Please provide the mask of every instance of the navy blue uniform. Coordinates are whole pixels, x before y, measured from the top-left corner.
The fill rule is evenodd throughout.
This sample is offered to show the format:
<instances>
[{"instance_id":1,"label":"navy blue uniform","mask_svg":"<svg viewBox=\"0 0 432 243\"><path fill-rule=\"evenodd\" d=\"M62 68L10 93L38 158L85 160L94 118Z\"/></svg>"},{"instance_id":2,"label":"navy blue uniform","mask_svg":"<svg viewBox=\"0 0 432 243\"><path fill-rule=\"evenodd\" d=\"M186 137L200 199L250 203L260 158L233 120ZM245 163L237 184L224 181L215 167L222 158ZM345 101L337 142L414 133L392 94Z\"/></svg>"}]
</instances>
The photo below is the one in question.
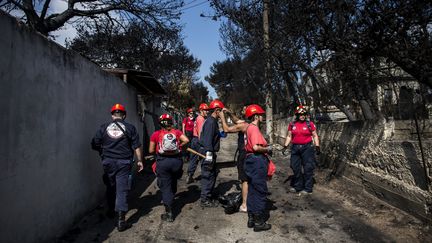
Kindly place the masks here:
<instances>
[{"instance_id":1,"label":"navy blue uniform","mask_svg":"<svg viewBox=\"0 0 432 243\"><path fill-rule=\"evenodd\" d=\"M217 119L211 116L208 116L203 125L199 140L200 152L205 155L207 152L211 152L213 156L212 161L208 161L204 159L201 164L201 177L202 175L201 184L201 201L207 201L211 199L212 193L214 189L217 175L216 160L216 152L218 152L220 148L220 142L219 129Z\"/></svg>"},{"instance_id":2,"label":"navy blue uniform","mask_svg":"<svg viewBox=\"0 0 432 243\"><path fill-rule=\"evenodd\" d=\"M266 198L268 190L267 185L267 175L269 160L264 154L256 153L253 148L255 145L259 145L265 147L268 145L257 126L251 123L247 128L245 136L246 136L245 149L247 153L246 158L244 162L244 169L246 174L248 178L248 192L247 205L248 213L257 214L262 215L265 210Z\"/></svg>"},{"instance_id":3,"label":"navy blue uniform","mask_svg":"<svg viewBox=\"0 0 432 243\"><path fill-rule=\"evenodd\" d=\"M297 190L295 191L300 191L304 190L307 192L313 192L313 180L315 165L315 150L311 142L303 145L299 144L293 144L291 148L291 167L293 171L294 175L294 180L293 187Z\"/></svg>"},{"instance_id":4,"label":"navy blue uniform","mask_svg":"<svg viewBox=\"0 0 432 243\"><path fill-rule=\"evenodd\" d=\"M197 165L200 160L199 156L194 154L191 154L187 172L189 176L193 176L195 172L196 171ZM200 150L199 142L199 138L193 135L190 146L193 150L198 151Z\"/></svg>"},{"instance_id":5,"label":"navy blue uniform","mask_svg":"<svg viewBox=\"0 0 432 243\"><path fill-rule=\"evenodd\" d=\"M291 144L292 142L291 153L291 160L290 164L294 174L294 179L292 185L296 191L301 191L303 190L309 193L313 191L313 178L316 161L315 160L315 149L312 142L312 132L317 130L314 123L309 121L301 122L303 121L297 121L289 124L288 129L292 133L292 137Z\"/></svg>"},{"instance_id":6,"label":"navy blue uniform","mask_svg":"<svg viewBox=\"0 0 432 243\"><path fill-rule=\"evenodd\" d=\"M164 155L159 153L159 149L161 146L161 142L160 140L162 136L161 133L171 133L175 135L178 140L177 142L180 143L179 138L184 134L179 130L175 129L171 129L169 132L161 130L155 131L151 136L150 140L156 144L156 154L157 152L156 161L156 166L157 184L160 189L162 193L162 200L165 205L171 207L173 203L174 196L177 191L177 180L181 177L183 172L182 168L183 164L180 151L178 154L170 155Z\"/></svg>"},{"instance_id":7,"label":"navy blue uniform","mask_svg":"<svg viewBox=\"0 0 432 243\"><path fill-rule=\"evenodd\" d=\"M118 118L116 121L126 133L126 134L112 121L104 124L101 126L92 140L92 148L99 151L102 158L102 163L104 170L104 181L107 186L107 193L108 205L113 205L112 201L115 193L115 211L120 212L127 212L128 210L127 196L130 189L129 180L129 176L131 172L134 150L140 147L141 145L138 134L134 126Z\"/></svg>"},{"instance_id":8,"label":"navy blue uniform","mask_svg":"<svg viewBox=\"0 0 432 243\"><path fill-rule=\"evenodd\" d=\"M177 180L181 177L183 172L182 168L183 166L183 162L181 158L181 153L177 156L170 156L172 157L158 155L156 159L156 166L157 184L160 189L162 193L162 200L164 205L172 207L174 197L177 191Z\"/></svg>"}]
</instances>

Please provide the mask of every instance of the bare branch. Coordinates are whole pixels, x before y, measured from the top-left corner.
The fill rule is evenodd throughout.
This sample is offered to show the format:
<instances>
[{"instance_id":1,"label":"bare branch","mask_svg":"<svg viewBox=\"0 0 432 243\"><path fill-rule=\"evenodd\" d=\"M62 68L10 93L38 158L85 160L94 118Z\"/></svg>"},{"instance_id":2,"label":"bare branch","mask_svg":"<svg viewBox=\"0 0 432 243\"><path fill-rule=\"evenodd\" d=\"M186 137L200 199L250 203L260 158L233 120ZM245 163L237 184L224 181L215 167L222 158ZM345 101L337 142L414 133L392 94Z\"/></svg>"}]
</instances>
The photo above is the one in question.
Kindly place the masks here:
<instances>
[{"instance_id":1,"label":"bare branch","mask_svg":"<svg viewBox=\"0 0 432 243\"><path fill-rule=\"evenodd\" d=\"M14 0L9 0L5 2L9 3L13 3L15 5L19 8L23 10L26 8L18 2Z\"/></svg>"},{"instance_id":2,"label":"bare branch","mask_svg":"<svg viewBox=\"0 0 432 243\"><path fill-rule=\"evenodd\" d=\"M73 9L72 13L73 12L76 16L90 16L94 15L107 13L113 10L120 10L122 9L121 5L115 5L111 6L99 9L89 10L81 10Z\"/></svg>"},{"instance_id":3,"label":"bare branch","mask_svg":"<svg viewBox=\"0 0 432 243\"><path fill-rule=\"evenodd\" d=\"M45 18L47 11L49 7L49 5L51 1L52 0L46 0L43 7L40 18L43 19Z\"/></svg>"}]
</instances>

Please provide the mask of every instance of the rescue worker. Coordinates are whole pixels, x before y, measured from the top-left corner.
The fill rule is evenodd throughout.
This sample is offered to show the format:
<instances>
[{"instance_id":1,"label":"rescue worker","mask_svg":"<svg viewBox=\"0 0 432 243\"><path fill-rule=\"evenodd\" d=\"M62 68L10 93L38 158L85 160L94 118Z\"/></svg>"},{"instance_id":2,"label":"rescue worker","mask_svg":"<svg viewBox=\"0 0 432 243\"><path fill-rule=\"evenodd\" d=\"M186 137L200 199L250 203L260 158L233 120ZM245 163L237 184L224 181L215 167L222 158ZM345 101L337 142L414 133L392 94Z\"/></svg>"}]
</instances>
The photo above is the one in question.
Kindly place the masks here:
<instances>
[{"instance_id":1,"label":"rescue worker","mask_svg":"<svg viewBox=\"0 0 432 243\"><path fill-rule=\"evenodd\" d=\"M198 152L200 148L198 144L199 137L202 129L202 126L207 116L207 112L208 106L206 103L203 103L199 105L199 114L196 118L195 120L193 132L193 136L191 142L191 148ZM194 154L191 154L191 156L188 167L188 171L187 184L193 183L194 181L193 176L196 170L197 166L198 163L200 159L198 155Z\"/></svg>"},{"instance_id":2,"label":"rescue worker","mask_svg":"<svg viewBox=\"0 0 432 243\"><path fill-rule=\"evenodd\" d=\"M224 105L221 101L216 99L211 102L208 109L208 115L202 127L202 130L199 139L199 144L200 148L199 152L205 155L206 157L201 164L201 197L200 195L201 203L201 207L217 207L219 203L215 200L212 200L212 198L218 172L216 165L216 152L218 152L220 148L220 139L218 121L219 115L224 107Z\"/></svg>"},{"instance_id":3,"label":"rescue worker","mask_svg":"<svg viewBox=\"0 0 432 243\"><path fill-rule=\"evenodd\" d=\"M182 124L182 131L185 136L191 141L193 136L193 132L195 120L194 117L194 113L192 108L188 108L186 112L187 114L187 116L183 119ZM187 147L186 146L182 149L184 149L184 153L185 161L188 161L190 157L190 154L186 151Z\"/></svg>"},{"instance_id":4,"label":"rescue worker","mask_svg":"<svg viewBox=\"0 0 432 243\"><path fill-rule=\"evenodd\" d=\"M248 186L247 177L244 171L244 160L246 156L246 152L244 148L245 142L244 132L246 131L246 128L249 124L243 120L240 119L236 116L228 109L224 108L222 113L220 115L223 127L224 132L231 133L238 132L238 159L237 164L238 174L238 178L241 183L242 199L242 203L239 209L240 212L247 212L247 200ZM228 114L236 125L229 127L225 119L224 112ZM247 106L244 106L242 110L242 115L245 116L245 111Z\"/></svg>"},{"instance_id":5,"label":"rescue worker","mask_svg":"<svg viewBox=\"0 0 432 243\"><path fill-rule=\"evenodd\" d=\"M126 222L125 217L128 210L128 204L127 199L130 188L130 182L129 178L133 162L134 152L135 154L139 173L143 169L141 145L138 132L132 124L125 122L126 114L126 110L124 106L120 104L115 104L111 109L112 121L106 123L101 126L92 140L92 148L100 152L104 173L104 177L107 188L107 193L108 205L115 205L115 210L118 214L118 220L117 227L118 231L123 231L132 226ZM115 198L115 204L113 201Z\"/></svg>"},{"instance_id":6,"label":"rescue worker","mask_svg":"<svg viewBox=\"0 0 432 243\"><path fill-rule=\"evenodd\" d=\"M290 191L297 192L301 195L311 194L313 190L313 178L316 161L315 160L315 151L318 155L320 153L319 140L316 130L315 124L307 119L307 111L305 107L300 105L301 106L296 107L295 114L296 117L294 122L291 122L288 126L287 136L284 145L284 151L288 148L289 144L292 144L291 149L291 160L290 164L294 174L294 182L292 183L293 187ZM315 146L314 149L313 142Z\"/></svg>"},{"instance_id":7,"label":"rescue worker","mask_svg":"<svg viewBox=\"0 0 432 243\"><path fill-rule=\"evenodd\" d=\"M271 225L266 223L265 214L268 190L267 185L267 180L269 160L266 154L272 154L272 150L271 146L268 146L267 142L259 130L259 126L263 121L263 116L265 112L259 105L254 104L247 106L245 113L246 118L249 119L250 123L245 132L245 143L246 157L244 163L245 172L248 178L248 198L247 202L248 218L247 226L254 229L255 232L263 231L271 229Z\"/></svg>"},{"instance_id":8,"label":"rescue worker","mask_svg":"<svg viewBox=\"0 0 432 243\"><path fill-rule=\"evenodd\" d=\"M177 191L177 180L181 178L182 173L183 161L181 157L181 147L185 145L189 142L188 138L179 130L173 128L173 117L168 114L164 114L159 117L159 122L162 128L152 134L150 138L149 149L149 154L156 154L156 169L157 183L162 193L162 200L166 211L161 215L161 219L168 222L173 222L174 218L172 209L174 196Z\"/></svg>"}]
</instances>

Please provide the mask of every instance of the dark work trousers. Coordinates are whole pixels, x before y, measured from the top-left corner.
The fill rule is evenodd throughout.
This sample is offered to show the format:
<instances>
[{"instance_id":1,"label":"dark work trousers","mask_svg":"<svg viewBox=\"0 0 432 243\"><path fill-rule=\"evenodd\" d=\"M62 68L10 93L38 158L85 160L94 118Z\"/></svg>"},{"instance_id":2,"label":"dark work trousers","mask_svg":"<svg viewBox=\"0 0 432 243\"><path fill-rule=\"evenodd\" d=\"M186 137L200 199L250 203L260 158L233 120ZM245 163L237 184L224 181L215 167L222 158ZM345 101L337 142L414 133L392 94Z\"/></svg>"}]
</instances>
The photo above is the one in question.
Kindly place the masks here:
<instances>
[{"instance_id":1,"label":"dark work trousers","mask_svg":"<svg viewBox=\"0 0 432 243\"><path fill-rule=\"evenodd\" d=\"M195 154L191 154L188 167L188 171L187 172L189 176L193 176L196 170L198 164L201 159L199 156ZM199 151L198 137L196 137L194 136L191 141L191 145L190 146L193 150L198 151Z\"/></svg>"},{"instance_id":2,"label":"dark work trousers","mask_svg":"<svg viewBox=\"0 0 432 243\"><path fill-rule=\"evenodd\" d=\"M111 185L111 182L107 173L105 172L104 171L103 177L103 181L106 187L106 192L105 194L108 208L110 211L114 211L115 210L115 206L116 194L115 186Z\"/></svg>"},{"instance_id":3,"label":"dark work trousers","mask_svg":"<svg viewBox=\"0 0 432 243\"><path fill-rule=\"evenodd\" d=\"M293 144L291 150L291 167L293 171L294 175L294 188L298 191L304 190L308 192L313 192L313 180L315 164L315 150L311 143L306 144L302 145L297 144Z\"/></svg>"},{"instance_id":4,"label":"dark work trousers","mask_svg":"<svg viewBox=\"0 0 432 243\"><path fill-rule=\"evenodd\" d=\"M248 180L248 191L247 208L249 213L259 214L263 214L265 212L267 199L266 199L268 191L267 184L267 173L269 161L264 155L260 154L248 154L244 162L244 167Z\"/></svg>"},{"instance_id":5,"label":"dark work trousers","mask_svg":"<svg viewBox=\"0 0 432 243\"><path fill-rule=\"evenodd\" d=\"M186 160L184 161L189 161L191 154L185 150L189 147L190 147L190 143L188 143L188 145L187 143L183 149L183 158L184 156ZM193 135L193 131L188 131L186 130L184 135L190 140L188 141L192 141Z\"/></svg>"},{"instance_id":6,"label":"dark work trousers","mask_svg":"<svg viewBox=\"0 0 432 243\"><path fill-rule=\"evenodd\" d=\"M218 170L216 166L216 153L213 152L213 160L211 161L207 161L203 158L201 165L201 201L206 201L211 199L212 195L215 185L216 179L218 174ZM203 153L205 156L205 151Z\"/></svg>"},{"instance_id":7,"label":"dark work trousers","mask_svg":"<svg viewBox=\"0 0 432 243\"><path fill-rule=\"evenodd\" d=\"M247 175L245 174L244 167L244 163L246 156L246 151L243 149L239 149L238 159L237 163L238 175L238 179L242 182L247 181Z\"/></svg>"},{"instance_id":8,"label":"dark work trousers","mask_svg":"<svg viewBox=\"0 0 432 243\"><path fill-rule=\"evenodd\" d=\"M164 157L157 155L156 167L157 183L162 193L162 200L164 204L168 206L172 206L173 201L175 194L177 191L177 181L181 176L183 171L182 170L183 162L180 156L170 157Z\"/></svg>"},{"instance_id":9,"label":"dark work trousers","mask_svg":"<svg viewBox=\"0 0 432 243\"><path fill-rule=\"evenodd\" d=\"M108 200L115 191L115 211L120 212L128 212L128 206L127 199L130 188L129 183L129 177L131 172L131 168L132 160L128 159L120 159L104 158L102 161L103 168L105 173L108 180L107 187L107 194Z\"/></svg>"}]
</instances>

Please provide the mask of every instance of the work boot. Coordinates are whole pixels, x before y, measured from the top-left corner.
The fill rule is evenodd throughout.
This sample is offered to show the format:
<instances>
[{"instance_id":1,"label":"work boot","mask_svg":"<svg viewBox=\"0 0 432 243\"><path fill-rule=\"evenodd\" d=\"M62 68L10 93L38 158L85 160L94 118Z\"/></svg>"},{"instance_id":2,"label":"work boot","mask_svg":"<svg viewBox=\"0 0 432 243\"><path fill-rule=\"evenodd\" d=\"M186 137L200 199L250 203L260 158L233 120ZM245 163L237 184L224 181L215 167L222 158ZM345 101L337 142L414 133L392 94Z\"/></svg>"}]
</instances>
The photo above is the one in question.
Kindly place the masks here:
<instances>
[{"instance_id":1,"label":"work boot","mask_svg":"<svg viewBox=\"0 0 432 243\"><path fill-rule=\"evenodd\" d=\"M119 216L117 228L119 232L125 231L127 229L131 227L131 225L127 222L126 222L125 218L126 212L122 211L121 211L119 212Z\"/></svg>"},{"instance_id":2,"label":"work boot","mask_svg":"<svg viewBox=\"0 0 432 243\"><path fill-rule=\"evenodd\" d=\"M212 200L204 200L204 201L202 200L200 204L202 208L211 207L218 207L218 203L216 201Z\"/></svg>"},{"instance_id":3,"label":"work boot","mask_svg":"<svg viewBox=\"0 0 432 243\"><path fill-rule=\"evenodd\" d=\"M188 184L190 184L194 182L194 180L192 175L189 175L186 182Z\"/></svg>"},{"instance_id":4,"label":"work boot","mask_svg":"<svg viewBox=\"0 0 432 243\"><path fill-rule=\"evenodd\" d=\"M265 231L271 229L271 224L267 224L265 221L264 215L262 214L254 214L255 223L254 227L254 231L256 232Z\"/></svg>"},{"instance_id":5,"label":"work boot","mask_svg":"<svg viewBox=\"0 0 432 243\"><path fill-rule=\"evenodd\" d=\"M172 222L174 221L174 219L172 211L172 207L165 205L165 213L161 215L161 218L163 221Z\"/></svg>"},{"instance_id":6,"label":"work boot","mask_svg":"<svg viewBox=\"0 0 432 243\"><path fill-rule=\"evenodd\" d=\"M247 227L249 228L253 228L255 225L255 221L254 214L252 213L248 213L248 218Z\"/></svg>"}]
</instances>

